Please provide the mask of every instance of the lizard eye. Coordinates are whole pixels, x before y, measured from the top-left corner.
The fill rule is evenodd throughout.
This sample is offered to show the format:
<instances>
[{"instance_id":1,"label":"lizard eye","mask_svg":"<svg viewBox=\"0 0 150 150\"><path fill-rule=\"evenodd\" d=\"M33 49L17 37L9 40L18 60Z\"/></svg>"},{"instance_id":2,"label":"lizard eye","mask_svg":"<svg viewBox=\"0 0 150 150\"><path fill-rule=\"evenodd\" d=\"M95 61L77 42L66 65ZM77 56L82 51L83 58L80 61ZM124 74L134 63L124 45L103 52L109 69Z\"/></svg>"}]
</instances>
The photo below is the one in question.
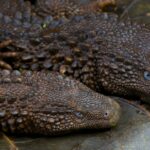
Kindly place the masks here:
<instances>
[{"instance_id":1,"label":"lizard eye","mask_svg":"<svg viewBox=\"0 0 150 150\"><path fill-rule=\"evenodd\" d=\"M144 73L144 79L146 80L150 80L150 72L146 71Z\"/></svg>"},{"instance_id":2,"label":"lizard eye","mask_svg":"<svg viewBox=\"0 0 150 150\"><path fill-rule=\"evenodd\" d=\"M75 113L78 118L83 118L83 114L79 112L77 112Z\"/></svg>"}]
</instances>

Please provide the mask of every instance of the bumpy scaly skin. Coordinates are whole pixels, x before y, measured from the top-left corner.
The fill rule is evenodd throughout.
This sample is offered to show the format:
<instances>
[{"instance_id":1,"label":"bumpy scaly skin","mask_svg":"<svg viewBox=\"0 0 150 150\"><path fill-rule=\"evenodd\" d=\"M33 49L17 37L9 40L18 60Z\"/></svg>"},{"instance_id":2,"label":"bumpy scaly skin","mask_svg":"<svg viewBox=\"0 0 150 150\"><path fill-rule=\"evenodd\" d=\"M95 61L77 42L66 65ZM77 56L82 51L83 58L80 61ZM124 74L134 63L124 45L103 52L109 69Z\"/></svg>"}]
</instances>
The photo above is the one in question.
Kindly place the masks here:
<instances>
[{"instance_id":1,"label":"bumpy scaly skin","mask_svg":"<svg viewBox=\"0 0 150 150\"><path fill-rule=\"evenodd\" d=\"M149 98L150 94L150 61L149 57L150 47L150 30L142 25L133 24L129 21L123 22L118 20L116 16L103 14L99 15L85 15L73 17L69 20L59 19L56 22L52 16L39 16L35 7L32 11L32 6L28 7L21 1L14 6L19 12L12 10L8 12L5 8L1 10L0 21L0 33L1 49L13 52L19 55L15 61L10 63L13 68L20 69L43 70L43 68L54 71L58 71L63 74L74 77L95 90L108 92L115 95L139 97L143 100L150 102ZM22 133L55 134L83 128L89 128L110 127L118 121L119 108L117 104L108 98L99 96L92 91L76 81L67 81L58 77L54 77L54 75L42 73L35 73L29 77L22 75L18 77L4 75L1 79L0 91L1 96L0 101L0 109L1 126L2 130L6 131ZM71 83L69 87L62 84L67 82ZM5 44L6 40L11 40L12 42ZM51 85L56 86L52 92ZM51 75L51 81L49 77Z\"/></svg>"},{"instance_id":2,"label":"bumpy scaly skin","mask_svg":"<svg viewBox=\"0 0 150 150\"><path fill-rule=\"evenodd\" d=\"M40 73L36 72L32 74L28 72L20 75L20 73L16 71L10 74L7 70L0 73L1 78L0 83L0 127L2 131L11 133L38 134L51 135L64 133L86 128L109 128L115 125L119 118L120 112L120 108L118 104L109 98L96 93L77 81L54 74ZM33 48L33 55L36 55L36 48L39 48L39 41L44 46L43 40L38 38L44 33L42 28L49 26L52 32L59 31L59 29L55 29L55 27L60 28L66 22L63 20L53 21L53 17L42 17L31 11L30 3L16 0L17 1L0 1L2 7L0 17L1 25L0 23L1 38L0 36L1 41L0 46L4 58L9 57L15 57L18 59L14 62L17 62L19 68L21 68L22 61L32 62L34 64L30 58L30 53L27 49ZM57 61L59 62L58 66L53 67L54 70L58 70L62 73L66 73L66 66L62 65L60 68L62 57L55 49L53 57L54 61L52 65L49 60L44 64L45 68L51 68ZM78 64L78 60L74 62L73 68L76 68L76 79L79 71L79 65L81 70L83 63ZM72 64L72 59L70 56L65 58L65 62L68 64ZM10 65L3 63L0 66L11 69ZM77 54L76 59L80 54L77 48L74 52ZM86 61L81 57L80 61L85 64L87 60L86 56ZM39 56L37 52L37 58L43 58L41 51ZM54 56L57 52L58 56ZM92 59L92 55L88 56ZM13 68L17 67L12 65ZM17 57L19 53L21 55ZM86 66L84 70L86 71Z\"/></svg>"},{"instance_id":3,"label":"bumpy scaly skin","mask_svg":"<svg viewBox=\"0 0 150 150\"><path fill-rule=\"evenodd\" d=\"M79 80L94 90L109 92L109 94L139 98L149 103L150 89L150 78L149 80L150 64L149 54L150 48L150 30L143 25L139 25L135 23L119 21L115 15L102 14L98 15L87 15L74 17L68 21L51 21L45 25L44 29L34 27L42 24L40 23L33 24L31 15L29 18L29 26L25 28L21 25L14 29L11 23L6 25L1 24L2 28L0 30L1 40L8 38L13 39L12 50L13 52L13 48L21 54L12 66L12 67L17 69L19 68L35 70L48 69L54 71L58 71L63 74L74 77L74 78ZM30 29L30 32L26 31ZM44 22L44 20L40 22Z\"/></svg>"},{"instance_id":4,"label":"bumpy scaly skin","mask_svg":"<svg viewBox=\"0 0 150 150\"><path fill-rule=\"evenodd\" d=\"M72 79L64 77L60 75L55 73L35 72L29 72L20 73L19 71L15 71L11 72L4 70L0 72L0 129L5 132L23 134L33 134L52 135L70 132L74 130L94 128L97 129L105 128L109 128L116 125L118 121L120 114L120 107L115 101L108 97L99 94L93 91L81 83Z\"/></svg>"},{"instance_id":5,"label":"bumpy scaly skin","mask_svg":"<svg viewBox=\"0 0 150 150\"><path fill-rule=\"evenodd\" d=\"M2 41L9 38L14 41L8 47L2 48L7 50L9 47L14 52L20 53L20 55L15 62L11 64L13 68L19 68L35 70L48 69L54 71L58 71L63 74L74 77L95 90L108 92L115 95L138 97L145 101L150 102L149 98L150 94L150 61L149 57L150 47L150 30L142 25L138 25L127 21L125 22L119 21L115 15L108 15L104 14L98 15L89 15L77 16L67 21L63 20L54 21L54 20L46 16L46 18L34 15L31 11L25 20L21 16L17 24L13 23L14 19L9 22L7 22L2 14L0 30L0 40ZM41 131L46 129L41 127ZM93 112L94 107L91 107ZM45 83L43 80L41 83ZM33 106L32 102L30 106ZM39 121L43 125L42 122Z\"/></svg>"},{"instance_id":6,"label":"bumpy scaly skin","mask_svg":"<svg viewBox=\"0 0 150 150\"><path fill-rule=\"evenodd\" d=\"M53 27L66 21L64 18L68 18L76 15L89 13L98 11L108 5L115 5L116 1L114 0L95 0L92 2L87 3L89 4L83 4L79 1L69 0L34 0L30 1L26 0L27 1L21 0L10 0L4 1L6 0L1 0L0 3L0 20L2 24L0 25L1 29L5 32L8 28L11 33L17 29L15 28L19 28L18 32L30 32L34 34L34 32L39 31L48 24L52 24ZM0 61L0 67L3 68L8 69L12 69L11 65L9 65L10 59L8 62L8 58L11 58L11 61L19 55L15 52L11 52L11 47L10 49L8 48L6 54L5 51L7 50L2 51ZM0 48L4 48L10 46L12 42L13 41L9 39L5 39L5 35L4 38L0 44ZM17 27L21 25L21 28ZM31 31L28 29L32 28ZM3 44L3 43L7 43L8 44ZM7 35L9 34L8 32ZM15 32L14 35L15 37ZM10 42L7 41L12 41Z\"/></svg>"},{"instance_id":7,"label":"bumpy scaly skin","mask_svg":"<svg viewBox=\"0 0 150 150\"><path fill-rule=\"evenodd\" d=\"M12 0L14 1L9 0L7 1L1 0L0 3L0 18L1 22L5 22L6 24L11 23L13 24L13 28L19 24L19 18L22 17L22 21L24 22L24 26L26 26L25 21L27 24L28 20L28 15L30 14L31 10L31 4L29 2L25 2L21 0ZM12 52L11 49L8 48L6 52L6 50L1 50L0 53L0 68L11 69L12 69L11 64L10 66L8 62L7 64L7 60L11 59L12 60L18 56L16 52ZM11 46L12 40L8 38L9 39L4 39L0 44L0 49ZM2 29L2 23L0 26ZM12 22L13 19L13 23Z\"/></svg>"}]
</instances>

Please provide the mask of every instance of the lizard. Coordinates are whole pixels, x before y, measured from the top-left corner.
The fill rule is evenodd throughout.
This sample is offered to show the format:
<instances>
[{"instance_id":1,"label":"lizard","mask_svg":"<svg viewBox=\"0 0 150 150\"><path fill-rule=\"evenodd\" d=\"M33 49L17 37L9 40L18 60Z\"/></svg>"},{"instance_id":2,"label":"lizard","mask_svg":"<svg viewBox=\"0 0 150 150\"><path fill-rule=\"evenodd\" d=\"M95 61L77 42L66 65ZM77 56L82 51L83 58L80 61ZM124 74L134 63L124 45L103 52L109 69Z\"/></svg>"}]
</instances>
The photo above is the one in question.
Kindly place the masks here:
<instances>
[{"instance_id":1,"label":"lizard","mask_svg":"<svg viewBox=\"0 0 150 150\"><path fill-rule=\"evenodd\" d=\"M110 98L97 93L88 88L84 85L78 81L73 80L68 78L67 79L59 75L55 74L37 72L32 75L27 75L29 72L25 74L21 74L17 71L13 71L10 75L10 71L1 71L0 96L1 101L0 108L1 108L0 115L0 127L2 131L11 133L26 134L33 134L52 135L65 133L84 128L95 128L99 129L104 128L109 128L116 125L118 121L120 114L120 108L118 104ZM3 9L5 10L0 10L7 16L1 15L2 22L8 23L14 16L13 12L8 11L7 3L2 3ZM0 48L4 48L8 46L14 42L9 39L0 44ZM18 55L14 52L8 52L4 53L0 53L5 57L14 57ZM13 1L15 7L16 8L12 10L19 9L17 3ZM4 68L11 69L10 65L4 64ZM92 111L88 108L91 108L96 111ZM18 13L14 15L18 18ZM28 14L26 10L24 14ZM24 5L22 3L18 3L21 5ZM63 95L61 94L66 93Z\"/></svg>"},{"instance_id":2,"label":"lizard","mask_svg":"<svg viewBox=\"0 0 150 150\"><path fill-rule=\"evenodd\" d=\"M150 31L145 25L141 25L127 21L119 21L116 15L103 13L94 15L96 14L81 15L73 17L67 21L63 22L52 21L44 29L40 27L41 23L35 25L39 25L39 27L35 29L30 25L25 28L22 28L22 24L14 29L11 23L1 23L0 35L1 33L0 41L9 38L15 42L10 46L13 52L19 51L20 56L12 65L14 69L20 69L43 70L43 68L53 71L57 71L68 76L71 76L80 81L89 87L97 91L119 96L137 98L147 102L149 102L150 86L150 80L149 76L150 72L149 65L150 67L149 57L150 43L149 45L150 35ZM32 14L31 16L28 18L32 18Z\"/></svg>"},{"instance_id":3,"label":"lizard","mask_svg":"<svg viewBox=\"0 0 150 150\"><path fill-rule=\"evenodd\" d=\"M42 24L42 22L41 18L45 17L45 21L43 23L45 26L45 23L62 18L67 18L67 19L72 16L74 16L78 14L83 14L89 12L94 12L99 11L103 9L107 6L111 5L115 6L116 2L115 0L95 0L87 4L83 4L79 1L69 0L54 0L56 1L50 0L34 0L30 1L26 0L16 0L12 1L10 0L4 1L6 0L1 0L0 3L1 8L0 15L1 21L7 24L13 21L13 26L18 26L22 21L24 29L26 26L30 26L29 22L31 14L32 12L32 24L35 24L36 27L37 22ZM0 62L0 67L3 68L8 69L12 69L11 64L10 66L7 62L8 59L14 60L14 58L18 56L17 53L13 52L12 53L8 51L0 53L1 57ZM7 38L5 42L0 44L0 48L4 47L12 43L12 41L8 39L7 41ZM36 11L38 15L35 14ZM33 13L33 9L34 7L34 11Z\"/></svg>"},{"instance_id":4,"label":"lizard","mask_svg":"<svg viewBox=\"0 0 150 150\"><path fill-rule=\"evenodd\" d=\"M58 73L40 72L35 72L29 71L21 72L17 70L11 71L5 70L1 70L0 73L0 129L5 132L8 132L12 134L28 134L33 135L37 134L44 135L54 135L63 134L81 129L98 129L114 127L117 123L119 119L120 115L120 108L119 104L112 99L108 97L101 94L95 92L83 84L76 80L63 76Z\"/></svg>"},{"instance_id":5,"label":"lizard","mask_svg":"<svg viewBox=\"0 0 150 150\"><path fill-rule=\"evenodd\" d=\"M71 76L75 79L80 81L92 89L98 92L103 92L118 96L139 98L144 101L149 102L150 88L149 52L150 48L149 42L150 36L150 31L145 25L141 25L127 21L119 21L117 16L113 14L108 14L104 13L100 14L87 14L74 16L67 20L50 21L45 23L45 18L40 17L35 24L32 22L34 17L32 14L28 16L26 28L20 20L21 24L16 25L14 29L13 21L7 22L2 14L0 33L0 42L8 38L13 42L0 49L5 50L10 49L14 52L20 53L15 63L11 63L13 69L17 69L44 70L57 71L67 76ZM41 28L41 24L45 25Z\"/></svg>"}]
</instances>

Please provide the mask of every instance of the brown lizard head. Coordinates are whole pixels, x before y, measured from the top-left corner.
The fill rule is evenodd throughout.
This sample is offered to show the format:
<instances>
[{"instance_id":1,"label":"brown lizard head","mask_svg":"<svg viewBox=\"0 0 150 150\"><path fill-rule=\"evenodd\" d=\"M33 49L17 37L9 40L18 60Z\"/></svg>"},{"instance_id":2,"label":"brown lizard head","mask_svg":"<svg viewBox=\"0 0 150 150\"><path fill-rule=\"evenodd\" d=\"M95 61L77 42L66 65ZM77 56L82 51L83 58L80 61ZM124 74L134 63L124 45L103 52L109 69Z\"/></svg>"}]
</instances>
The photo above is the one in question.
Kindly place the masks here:
<instances>
[{"instance_id":1,"label":"brown lizard head","mask_svg":"<svg viewBox=\"0 0 150 150\"><path fill-rule=\"evenodd\" d=\"M106 91L108 93L115 95L131 97L135 99L138 98L144 101L149 102L150 102L150 42L149 44L150 38L150 30L141 25L125 23L120 23L115 26L114 26L112 22L112 32L107 34L111 34L111 36L106 36L107 40L107 44L103 45L103 53L102 51L98 53L97 60L98 69L97 71L99 81L99 85L102 85L102 89Z\"/></svg>"},{"instance_id":2,"label":"brown lizard head","mask_svg":"<svg viewBox=\"0 0 150 150\"><path fill-rule=\"evenodd\" d=\"M78 81L68 78L62 76L55 73L33 72L35 73L29 72L21 73L17 71L10 72L5 70L0 72L1 79L0 82L0 127L3 131L12 133L27 134L35 134L50 135L63 134L74 130L94 128L97 129L108 128L112 127L116 125L119 119L120 115L120 108L119 104L110 98L99 94L93 91Z\"/></svg>"},{"instance_id":3,"label":"brown lizard head","mask_svg":"<svg viewBox=\"0 0 150 150\"><path fill-rule=\"evenodd\" d=\"M45 124L48 126L50 126L50 130L43 128L47 131L45 132L44 130L44 134L59 134L71 132L76 130L87 129L107 129L116 126L120 117L121 111L119 104L112 99L110 98L95 92L84 85L78 81L70 79L71 78L59 78L54 74L56 76L51 76L52 81L49 80L51 84L51 87L47 89L49 93L49 100L46 100L46 99L42 101L42 108L38 108L39 112L39 119L40 117L41 119L45 112L46 114L47 121ZM42 92L43 87L41 82L40 94L45 93L45 91ZM36 116L38 115L35 111Z\"/></svg>"},{"instance_id":4,"label":"brown lizard head","mask_svg":"<svg viewBox=\"0 0 150 150\"><path fill-rule=\"evenodd\" d=\"M64 118L68 118L66 120L66 126L68 126L69 130L86 129L97 129L110 128L116 126L120 117L120 109L121 111L119 104L112 99L101 94L95 92L84 85L78 82L72 82L70 79L71 83L69 88L63 89L63 93L61 94L62 98L65 97L67 104L68 111L70 115L64 114Z\"/></svg>"},{"instance_id":5,"label":"brown lizard head","mask_svg":"<svg viewBox=\"0 0 150 150\"><path fill-rule=\"evenodd\" d=\"M86 65L82 66L81 81L91 87L92 82L87 83L90 79L94 80L94 90L97 83L96 88L99 91L105 91L109 94L132 97L133 99L139 98L148 102L150 102L150 82L149 78L150 66L150 58L149 60L150 52L150 30L144 25L140 25L136 23L132 23L130 20L122 21L119 20L118 17L112 14L102 14L100 15L86 16L77 22L78 21L72 21L69 25L73 27L71 29L67 24L61 33L63 35L65 32L69 38L75 37L77 42L76 47L80 48L81 58L85 56L87 60ZM85 72L84 66L88 67ZM89 61L91 64L88 65Z\"/></svg>"}]
</instances>

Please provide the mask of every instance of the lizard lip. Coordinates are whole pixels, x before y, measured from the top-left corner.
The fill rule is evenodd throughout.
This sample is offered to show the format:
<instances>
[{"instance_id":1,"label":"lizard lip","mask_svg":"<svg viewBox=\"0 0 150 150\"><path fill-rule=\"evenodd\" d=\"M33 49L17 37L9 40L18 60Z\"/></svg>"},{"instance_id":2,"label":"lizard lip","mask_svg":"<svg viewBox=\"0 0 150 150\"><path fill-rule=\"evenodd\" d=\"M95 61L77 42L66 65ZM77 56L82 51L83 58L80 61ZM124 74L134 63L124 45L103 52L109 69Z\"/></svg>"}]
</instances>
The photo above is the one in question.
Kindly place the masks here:
<instances>
[{"instance_id":1,"label":"lizard lip","mask_svg":"<svg viewBox=\"0 0 150 150\"><path fill-rule=\"evenodd\" d=\"M116 125L118 122L120 118L121 113L121 109L119 104L115 101L112 102L113 112L112 116L109 121L110 127L112 127L116 126Z\"/></svg>"}]
</instances>

